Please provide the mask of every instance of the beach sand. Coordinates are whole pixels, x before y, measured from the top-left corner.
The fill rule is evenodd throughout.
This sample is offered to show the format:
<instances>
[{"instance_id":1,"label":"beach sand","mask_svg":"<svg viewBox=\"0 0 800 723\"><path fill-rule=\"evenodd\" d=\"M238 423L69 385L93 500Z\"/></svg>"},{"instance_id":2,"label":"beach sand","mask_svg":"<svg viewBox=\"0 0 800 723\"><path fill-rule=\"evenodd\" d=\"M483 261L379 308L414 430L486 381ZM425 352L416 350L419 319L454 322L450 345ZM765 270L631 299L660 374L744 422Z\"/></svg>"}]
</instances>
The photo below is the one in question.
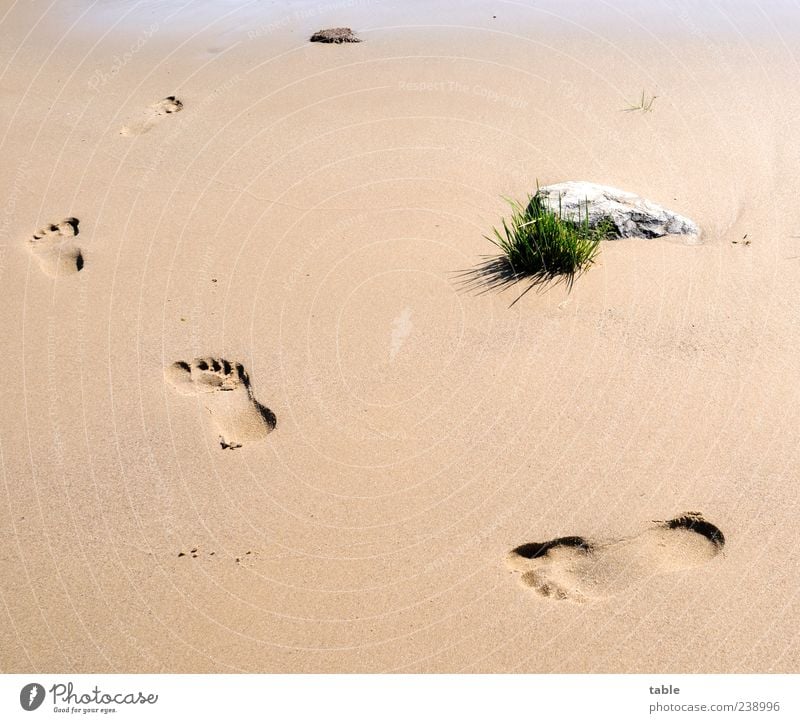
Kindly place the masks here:
<instances>
[{"instance_id":1,"label":"beach sand","mask_svg":"<svg viewBox=\"0 0 800 723\"><path fill-rule=\"evenodd\" d=\"M736 16L672 1L649 12L622 6L583 16L578 5L437 4L436 9L357 2L245 10L230 2L182 11L179 3L108 3L96 9L76 0L45 9L17 3L0 15L1 336L4 376L0 422L0 672L798 672L800 580L797 525L800 452L800 243L797 18L783 7ZM670 238L605 241L597 263L573 284L536 289L466 289L462 277L495 251L484 237L508 210L502 196L522 198L542 184L584 179L632 191L696 220L704 234L700 246ZM519 546L572 535L592 549L559 547L546 560L509 555ZM684 527L663 524L696 511L724 533L724 548ZM311 32L349 24L364 43L310 45ZM650 112L623 112L643 92L657 96Z\"/></svg>"}]
</instances>

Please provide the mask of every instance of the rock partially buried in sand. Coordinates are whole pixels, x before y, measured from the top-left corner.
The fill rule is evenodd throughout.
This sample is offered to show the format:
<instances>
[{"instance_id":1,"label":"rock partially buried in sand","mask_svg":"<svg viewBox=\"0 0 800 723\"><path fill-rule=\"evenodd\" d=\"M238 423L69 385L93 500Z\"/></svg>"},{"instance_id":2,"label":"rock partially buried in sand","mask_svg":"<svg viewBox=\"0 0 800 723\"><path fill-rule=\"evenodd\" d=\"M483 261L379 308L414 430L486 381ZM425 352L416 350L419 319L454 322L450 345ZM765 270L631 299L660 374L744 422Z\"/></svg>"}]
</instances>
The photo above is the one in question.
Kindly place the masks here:
<instances>
[{"instance_id":1,"label":"rock partially buried in sand","mask_svg":"<svg viewBox=\"0 0 800 723\"><path fill-rule=\"evenodd\" d=\"M361 39L356 36L350 28L344 27L319 30L310 37L310 42L331 43L354 43L361 42Z\"/></svg>"},{"instance_id":2,"label":"rock partially buried in sand","mask_svg":"<svg viewBox=\"0 0 800 723\"><path fill-rule=\"evenodd\" d=\"M559 211L564 218L574 220L585 217L588 201L589 224L595 226L606 217L613 222L620 237L630 237L653 238L668 235L683 235L689 243L698 243L700 239L700 229L693 221L661 206L634 194L615 188L582 181L571 181L540 187L539 193L553 210Z\"/></svg>"}]
</instances>

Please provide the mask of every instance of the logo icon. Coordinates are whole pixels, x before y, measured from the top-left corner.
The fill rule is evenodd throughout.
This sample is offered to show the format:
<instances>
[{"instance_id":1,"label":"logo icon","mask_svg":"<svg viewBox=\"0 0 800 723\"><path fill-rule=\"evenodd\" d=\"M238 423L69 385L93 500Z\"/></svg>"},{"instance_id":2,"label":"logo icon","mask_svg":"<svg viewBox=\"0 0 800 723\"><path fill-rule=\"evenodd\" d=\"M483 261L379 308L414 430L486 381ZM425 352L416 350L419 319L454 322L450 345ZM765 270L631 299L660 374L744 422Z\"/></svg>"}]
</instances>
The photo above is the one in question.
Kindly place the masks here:
<instances>
[{"instance_id":1,"label":"logo icon","mask_svg":"<svg viewBox=\"0 0 800 723\"><path fill-rule=\"evenodd\" d=\"M20 703L23 709L27 711L31 711L35 710L43 703L45 696L45 688L39 684L31 683L24 686L20 693Z\"/></svg>"}]
</instances>

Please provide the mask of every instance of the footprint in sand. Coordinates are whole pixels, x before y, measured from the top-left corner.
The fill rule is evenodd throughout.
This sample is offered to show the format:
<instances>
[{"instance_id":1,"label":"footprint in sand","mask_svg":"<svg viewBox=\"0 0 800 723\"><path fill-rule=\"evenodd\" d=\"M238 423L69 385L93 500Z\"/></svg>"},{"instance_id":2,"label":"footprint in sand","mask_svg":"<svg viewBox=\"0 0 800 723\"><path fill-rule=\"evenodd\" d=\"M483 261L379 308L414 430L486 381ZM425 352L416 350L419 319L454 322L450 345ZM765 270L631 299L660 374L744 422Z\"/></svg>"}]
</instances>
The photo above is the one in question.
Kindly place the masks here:
<instances>
[{"instance_id":1,"label":"footprint in sand","mask_svg":"<svg viewBox=\"0 0 800 723\"><path fill-rule=\"evenodd\" d=\"M714 525L706 521L700 513L688 512L673 519L659 523L634 537L594 543L581 537L563 537L540 543L526 543L512 550L507 557L507 564L510 569L520 574L520 583L545 597L583 602L612 597L654 574L680 570L704 564L720 553L725 543L723 533Z\"/></svg>"},{"instance_id":2,"label":"footprint in sand","mask_svg":"<svg viewBox=\"0 0 800 723\"><path fill-rule=\"evenodd\" d=\"M166 380L181 394L193 396L201 395L203 404L209 412L220 438L222 449L241 447L243 442L261 439L272 431L276 425L275 415L255 399L251 391L248 377L242 365L225 360L208 357L195 359L191 362L177 361L165 369Z\"/></svg>"},{"instance_id":3,"label":"footprint in sand","mask_svg":"<svg viewBox=\"0 0 800 723\"><path fill-rule=\"evenodd\" d=\"M81 250L73 240L78 234L79 219L70 217L63 220L59 223L46 226L38 230L28 239L27 244L29 251L38 261L42 270L49 276L54 277L76 273L84 267L84 258Z\"/></svg>"},{"instance_id":4,"label":"footprint in sand","mask_svg":"<svg viewBox=\"0 0 800 723\"><path fill-rule=\"evenodd\" d=\"M174 96L169 96L150 106L148 109L144 119L128 126L124 126L120 131L120 135L127 136L140 135L148 131L164 116L179 112L183 109L183 103Z\"/></svg>"}]
</instances>

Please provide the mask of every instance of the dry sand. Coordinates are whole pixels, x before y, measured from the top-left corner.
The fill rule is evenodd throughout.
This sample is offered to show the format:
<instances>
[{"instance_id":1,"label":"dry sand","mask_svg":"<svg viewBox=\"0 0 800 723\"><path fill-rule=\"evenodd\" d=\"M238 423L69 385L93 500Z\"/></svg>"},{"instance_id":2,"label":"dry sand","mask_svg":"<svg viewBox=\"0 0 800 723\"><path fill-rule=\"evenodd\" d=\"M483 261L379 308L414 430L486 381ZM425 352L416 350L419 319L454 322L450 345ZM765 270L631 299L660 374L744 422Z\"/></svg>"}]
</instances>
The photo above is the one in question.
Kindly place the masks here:
<instances>
[{"instance_id":1,"label":"dry sand","mask_svg":"<svg viewBox=\"0 0 800 723\"><path fill-rule=\"evenodd\" d=\"M0 670L70 672L342 671L597 672L795 672L799 671L800 569L797 480L800 461L800 268L798 19L781 4L737 16L673 1L647 10L603 4L605 16L584 16L577 5L439 4L432 10L358 1L244 11L232 2L180 10L180 3L65 2L49 8L15 2L0 13L0 144L3 402L0 420ZM521 197L540 184L584 179L633 191L697 220L705 234L700 247L670 239L607 241L597 264L574 285L532 292L511 307L521 288L475 295L459 285L457 272L475 267L493 249L483 237L505 212L502 195ZM697 510L724 533L725 546L663 521ZM593 547L551 548L544 557L513 559L512 549L564 536L580 536ZM312 31L351 26L365 42L339 45L308 44ZM644 91L657 96L651 113L621 112Z\"/></svg>"}]
</instances>

